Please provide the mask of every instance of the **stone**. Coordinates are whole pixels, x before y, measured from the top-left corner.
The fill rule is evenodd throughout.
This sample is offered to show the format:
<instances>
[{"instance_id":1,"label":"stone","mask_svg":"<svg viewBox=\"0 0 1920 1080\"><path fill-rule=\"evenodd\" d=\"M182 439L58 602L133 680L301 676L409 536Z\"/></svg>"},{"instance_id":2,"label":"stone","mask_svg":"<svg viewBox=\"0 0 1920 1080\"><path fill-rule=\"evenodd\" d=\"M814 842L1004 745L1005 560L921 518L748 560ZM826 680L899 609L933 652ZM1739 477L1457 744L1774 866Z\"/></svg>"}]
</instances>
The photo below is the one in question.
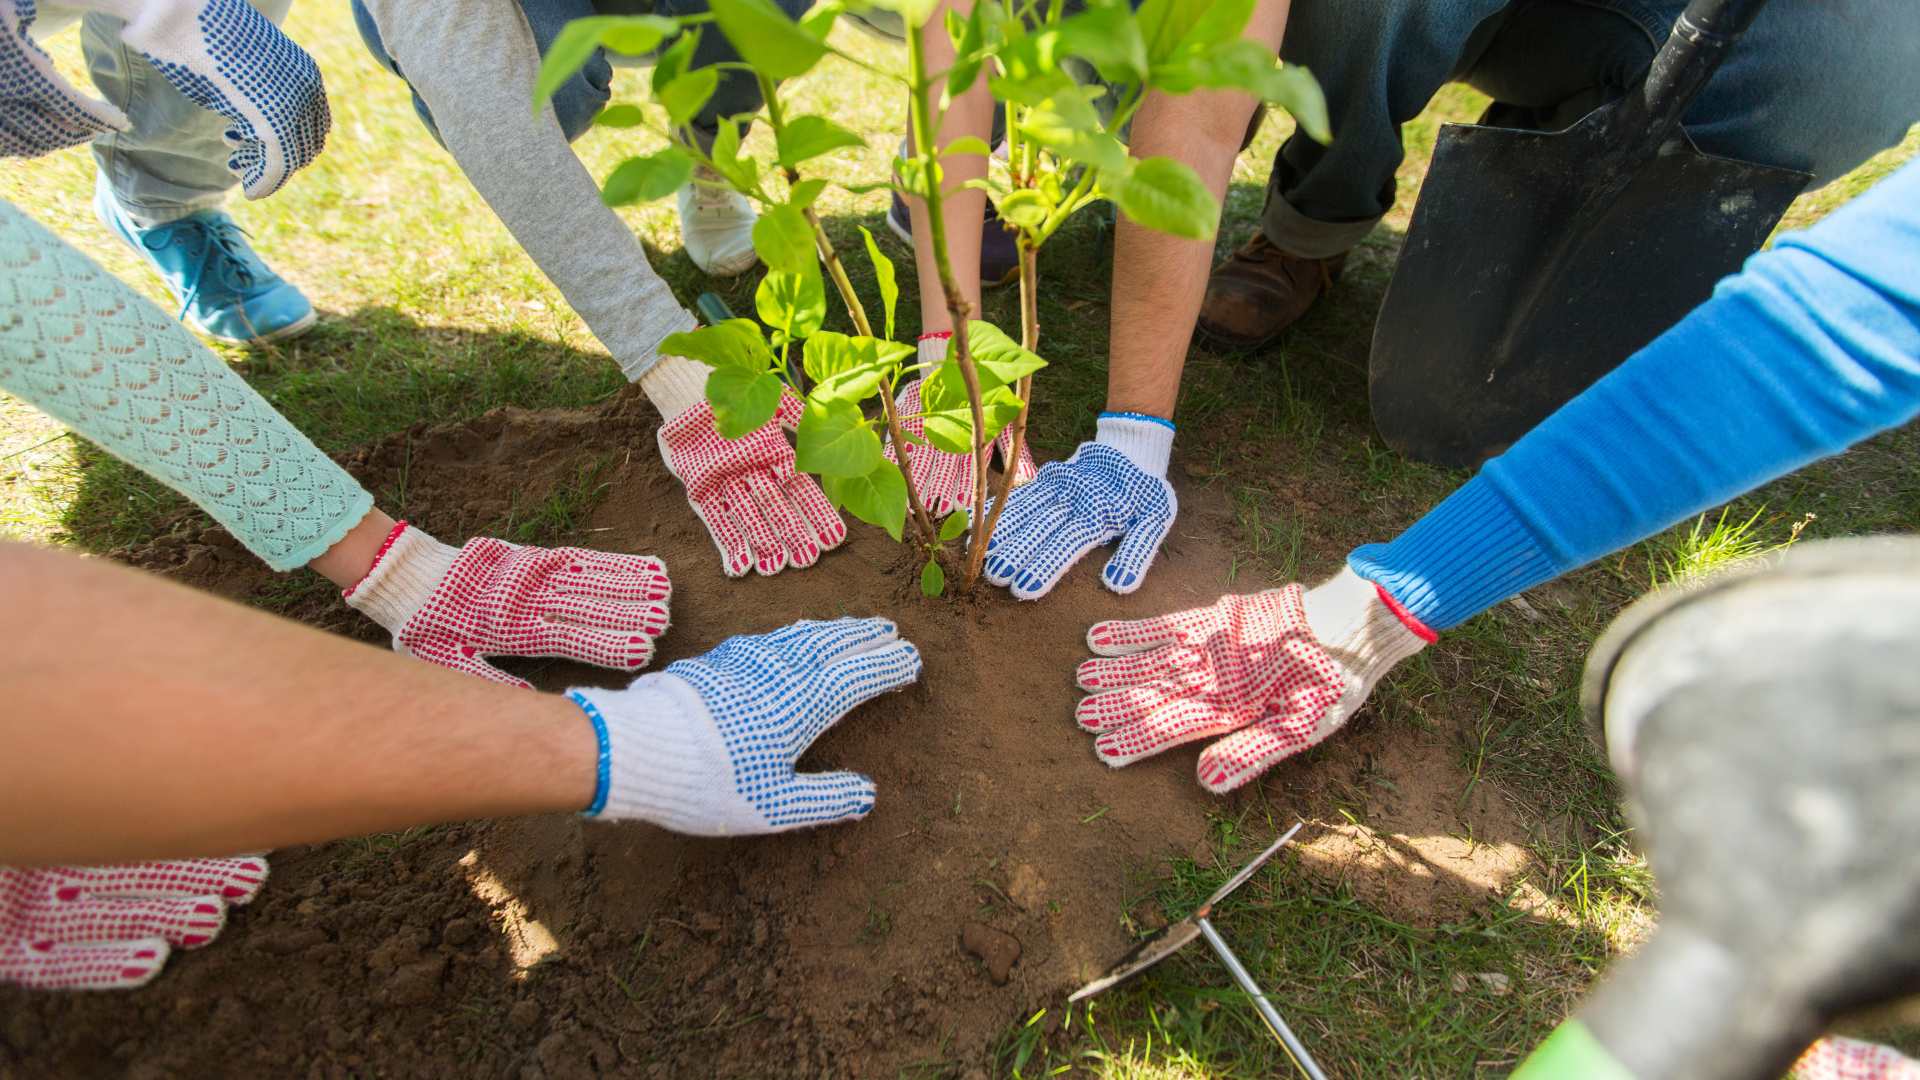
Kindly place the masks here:
<instances>
[{"instance_id":1,"label":"stone","mask_svg":"<svg viewBox=\"0 0 1920 1080\"><path fill-rule=\"evenodd\" d=\"M1013 935L977 922L969 922L962 928L961 943L964 949L981 960L995 985L1005 985L1009 980L1011 969L1018 962L1022 949L1021 943Z\"/></svg>"}]
</instances>

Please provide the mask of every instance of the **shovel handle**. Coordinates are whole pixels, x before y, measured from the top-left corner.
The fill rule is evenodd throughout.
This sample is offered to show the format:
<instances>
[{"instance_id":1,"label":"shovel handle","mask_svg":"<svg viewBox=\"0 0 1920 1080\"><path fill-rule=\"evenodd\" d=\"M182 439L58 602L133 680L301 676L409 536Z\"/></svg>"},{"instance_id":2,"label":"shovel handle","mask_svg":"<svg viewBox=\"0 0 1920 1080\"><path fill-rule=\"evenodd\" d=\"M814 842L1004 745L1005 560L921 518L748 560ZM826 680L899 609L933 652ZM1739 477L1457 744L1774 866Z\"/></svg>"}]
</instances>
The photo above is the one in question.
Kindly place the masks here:
<instances>
[{"instance_id":1,"label":"shovel handle","mask_svg":"<svg viewBox=\"0 0 1920 1080\"><path fill-rule=\"evenodd\" d=\"M1659 49L1639 90L1628 97L1618 130L1638 134L1636 141L1649 151L1665 142L1698 92L1706 85L1732 47L1765 5L1765 0L1692 0L1676 21L1666 43Z\"/></svg>"}]
</instances>

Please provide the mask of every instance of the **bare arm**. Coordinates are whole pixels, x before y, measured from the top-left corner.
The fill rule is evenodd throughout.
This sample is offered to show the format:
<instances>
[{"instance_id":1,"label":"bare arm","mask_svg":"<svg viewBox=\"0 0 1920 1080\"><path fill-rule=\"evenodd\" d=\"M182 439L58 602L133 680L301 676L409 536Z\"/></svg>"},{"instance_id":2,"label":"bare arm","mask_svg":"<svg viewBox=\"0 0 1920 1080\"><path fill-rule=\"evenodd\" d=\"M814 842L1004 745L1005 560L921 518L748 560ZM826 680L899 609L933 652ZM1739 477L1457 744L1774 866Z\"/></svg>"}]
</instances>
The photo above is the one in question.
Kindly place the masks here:
<instances>
[{"instance_id":1,"label":"bare arm","mask_svg":"<svg viewBox=\"0 0 1920 1080\"><path fill-rule=\"evenodd\" d=\"M597 746L593 728L577 706L557 696L517 690L456 674L216 599L109 564L16 544L0 544L0 593L9 616L0 632L0 684L7 692L0 718L0 863L84 862L257 850L427 822L584 808L594 795Z\"/></svg>"},{"instance_id":2,"label":"bare arm","mask_svg":"<svg viewBox=\"0 0 1920 1080\"><path fill-rule=\"evenodd\" d=\"M1204 294L1213 251L1212 242L1181 239L1122 220L1116 230L1108 409L1171 418L1177 399L1181 374ZM1133 121L1131 150L1137 157L1170 156L1193 167L1217 200L1224 195L1255 101L1249 94L1220 91L1202 91L1182 96L1150 94ZM1291 0L1260 0L1243 36L1277 49L1284 32Z\"/></svg>"},{"instance_id":3,"label":"bare arm","mask_svg":"<svg viewBox=\"0 0 1920 1080\"><path fill-rule=\"evenodd\" d=\"M943 159L943 217L950 262L959 290L977 317L981 309L980 262L986 193L977 189L959 189L965 182L985 178L988 170L987 158L977 155L957 155ZM917 198L907 200L913 231L923 330L926 334L954 329L931 246L931 226L925 202ZM993 103L985 72L968 91L952 100L935 138L942 148L967 135L987 140L992 126ZM956 59L952 41L943 28L948 8L965 17L973 10L973 0L946 0L932 13L925 36L927 70L937 81L930 100L938 102L946 75Z\"/></svg>"}]
</instances>

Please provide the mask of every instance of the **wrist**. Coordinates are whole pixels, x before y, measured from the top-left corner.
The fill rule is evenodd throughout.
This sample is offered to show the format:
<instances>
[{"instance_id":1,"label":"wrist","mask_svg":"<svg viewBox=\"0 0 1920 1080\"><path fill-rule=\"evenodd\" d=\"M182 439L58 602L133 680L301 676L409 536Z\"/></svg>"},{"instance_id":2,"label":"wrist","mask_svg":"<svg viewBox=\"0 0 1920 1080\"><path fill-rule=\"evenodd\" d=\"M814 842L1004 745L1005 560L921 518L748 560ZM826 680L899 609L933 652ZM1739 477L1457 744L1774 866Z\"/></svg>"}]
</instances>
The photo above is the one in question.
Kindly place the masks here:
<instances>
[{"instance_id":1,"label":"wrist","mask_svg":"<svg viewBox=\"0 0 1920 1080\"><path fill-rule=\"evenodd\" d=\"M1437 640L1437 636L1377 584L1359 576L1349 567L1343 567L1336 575L1302 594L1302 605L1308 628L1322 645L1362 671L1381 672Z\"/></svg>"},{"instance_id":2,"label":"wrist","mask_svg":"<svg viewBox=\"0 0 1920 1080\"><path fill-rule=\"evenodd\" d=\"M1150 475L1164 479L1166 475L1176 426L1170 420L1141 413L1106 412L1101 414L1097 422L1096 442L1112 447L1124 454L1139 468Z\"/></svg>"},{"instance_id":3,"label":"wrist","mask_svg":"<svg viewBox=\"0 0 1920 1080\"><path fill-rule=\"evenodd\" d=\"M365 575L342 594L346 602L397 635L426 603L446 578L459 554L459 550L441 543L425 532L403 521L395 524Z\"/></svg>"},{"instance_id":4,"label":"wrist","mask_svg":"<svg viewBox=\"0 0 1920 1080\"><path fill-rule=\"evenodd\" d=\"M642 389L667 421L671 421L704 401L706 382L713 370L706 365L683 357L663 356L638 379Z\"/></svg>"}]
</instances>

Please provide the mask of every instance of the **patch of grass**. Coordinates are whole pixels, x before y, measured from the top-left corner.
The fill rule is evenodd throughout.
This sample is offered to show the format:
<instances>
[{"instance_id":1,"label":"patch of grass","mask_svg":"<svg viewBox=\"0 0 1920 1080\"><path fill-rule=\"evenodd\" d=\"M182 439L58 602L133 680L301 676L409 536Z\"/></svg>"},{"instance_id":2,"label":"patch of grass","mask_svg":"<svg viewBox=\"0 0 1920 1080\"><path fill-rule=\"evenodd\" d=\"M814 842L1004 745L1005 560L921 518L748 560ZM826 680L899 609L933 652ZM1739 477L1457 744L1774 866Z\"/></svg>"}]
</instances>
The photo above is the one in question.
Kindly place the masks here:
<instances>
[{"instance_id":1,"label":"patch of grass","mask_svg":"<svg viewBox=\"0 0 1920 1080\"><path fill-rule=\"evenodd\" d=\"M579 467L572 476L533 506L523 509L517 505L518 492L502 523L483 531L489 534L498 534L516 543L547 546L578 537L586 519L611 487L605 476L612 464L612 456L603 456Z\"/></svg>"}]
</instances>

